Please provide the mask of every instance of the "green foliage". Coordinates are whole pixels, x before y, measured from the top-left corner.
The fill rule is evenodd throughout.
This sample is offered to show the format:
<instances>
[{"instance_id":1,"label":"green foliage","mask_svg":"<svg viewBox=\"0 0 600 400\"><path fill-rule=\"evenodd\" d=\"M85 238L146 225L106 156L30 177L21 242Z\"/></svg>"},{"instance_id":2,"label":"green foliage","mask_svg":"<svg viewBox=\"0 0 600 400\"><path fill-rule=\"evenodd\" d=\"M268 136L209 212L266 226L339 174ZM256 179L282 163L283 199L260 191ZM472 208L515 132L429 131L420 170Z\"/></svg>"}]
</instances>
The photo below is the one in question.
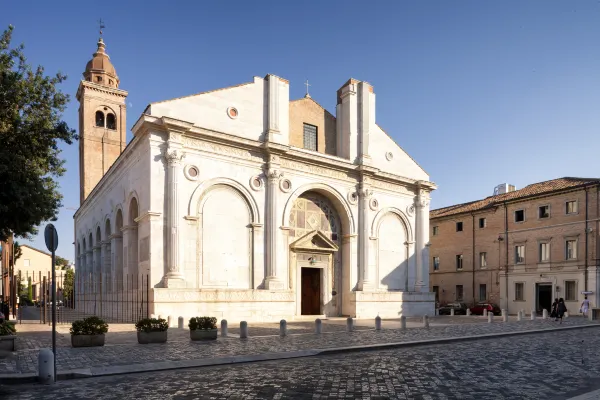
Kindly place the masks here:
<instances>
[{"instance_id":1,"label":"green foliage","mask_svg":"<svg viewBox=\"0 0 600 400\"><path fill-rule=\"evenodd\" d=\"M72 299L73 297L74 280L75 278L73 269L67 269L64 276L63 285L63 296L67 299Z\"/></svg>"},{"instance_id":2,"label":"green foliage","mask_svg":"<svg viewBox=\"0 0 600 400\"><path fill-rule=\"evenodd\" d=\"M13 246L14 252L14 256L12 261L16 262L22 255L22 249L18 241L15 241Z\"/></svg>"},{"instance_id":3,"label":"green foliage","mask_svg":"<svg viewBox=\"0 0 600 400\"><path fill-rule=\"evenodd\" d=\"M73 322L70 331L71 335L92 335L103 334L108 332L108 324L103 320L96 316L92 316L81 320L77 320Z\"/></svg>"},{"instance_id":4,"label":"green foliage","mask_svg":"<svg viewBox=\"0 0 600 400\"><path fill-rule=\"evenodd\" d=\"M42 65L34 69L26 61L23 44L11 49L13 27L9 26L0 36L0 144L0 218L0 240L6 240L13 232L15 236L28 238L37 233L37 228L42 222L55 219L62 199L56 179L65 173L64 162L60 157L59 141L71 144L77 137L74 130L70 129L62 119L62 115L70 98L57 88L67 77L59 72L54 77L46 76Z\"/></svg>"},{"instance_id":5,"label":"green foliage","mask_svg":"<svg viewBox=\"0 0 600 400\"><path fill-rule=\"evenodd\" d=\"M16 333L16 328L14 324L7 322L9 321L5 321L1 323L0 324L0 336L4 336L17 334Z\"/></svg>"},{"instance_id":6,"label":"green foliage","mask_svg":"<svg viewBox=\"0 0 600 400\"><path fill-rule=\"evenodd\" d=\"M146 318L138 321L135 325L136 330L139 332L143 332L147 333L152 332L160 332L167 331L168 327L168 323L165 319L159 318L160 319L154 318Z\"/></svg>"},{"instance_id":7,"label":"green foliage","mask_svg":"<svg viewBox=\"0 0 600 400\"><path fill-rule=\"evenodd\" d=\"M218 328L216 327L217 319L214 317L191 317L188 326L190 330L209 330Z\"/></svg>"},{"instance_id":8,"label":"green foliage","mask_svg":"<svg viewBox=\"0 0 600 400\"><path fill-rule=\"evenodd\" d=\"M27 296L28 302L32 304L33 297L32 282L31 277L28 277L28 281Z\"/></svg>"},{"instance_id":9,"label":"green foliage","mask_svg":"<svg viewBox=\"0 0 600 400\"><path fill-rule=\"evenodd\" d=\"M55 266L58 267L62 267L60 268L55 268L58 269L64 269L64 267L68 267L69 263L70 263L69 260L68 260L57 255L55 257Z\"/></svg>"}]
</instances>

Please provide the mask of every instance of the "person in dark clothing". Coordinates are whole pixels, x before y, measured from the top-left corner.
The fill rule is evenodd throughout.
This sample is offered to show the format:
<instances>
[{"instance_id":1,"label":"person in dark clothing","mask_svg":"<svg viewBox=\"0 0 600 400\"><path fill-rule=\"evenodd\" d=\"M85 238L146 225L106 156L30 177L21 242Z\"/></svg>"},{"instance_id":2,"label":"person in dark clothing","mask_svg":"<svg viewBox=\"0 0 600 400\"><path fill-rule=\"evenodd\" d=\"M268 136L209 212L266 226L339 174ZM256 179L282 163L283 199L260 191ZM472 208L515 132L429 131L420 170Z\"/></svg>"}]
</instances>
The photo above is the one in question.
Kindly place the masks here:
<instances>
[{"instance_id":1,"label":"person in dark clothing","mask_svg":"<svg viewBox=\"0 0 600 400\"><path fill-rule=\"evenodd\" d=\"M563 298L560 298L557 305L557 317L555 320L556 322L559 318L562 325L562 320L564 315L567 311L567 309Z\"/></svg>"},{"instance_id":2,"label":"person in dark clothing","mask_svg":"<svg viewBox=\"0 0 600 400\"><path fill-rule=\"evenodd\" d=\"M551 310L550 318L554 318L556 319L558 314L557 311L558 302L558 298L555 298L554 302L552 303Z\"/></svg>"}]
</instances>

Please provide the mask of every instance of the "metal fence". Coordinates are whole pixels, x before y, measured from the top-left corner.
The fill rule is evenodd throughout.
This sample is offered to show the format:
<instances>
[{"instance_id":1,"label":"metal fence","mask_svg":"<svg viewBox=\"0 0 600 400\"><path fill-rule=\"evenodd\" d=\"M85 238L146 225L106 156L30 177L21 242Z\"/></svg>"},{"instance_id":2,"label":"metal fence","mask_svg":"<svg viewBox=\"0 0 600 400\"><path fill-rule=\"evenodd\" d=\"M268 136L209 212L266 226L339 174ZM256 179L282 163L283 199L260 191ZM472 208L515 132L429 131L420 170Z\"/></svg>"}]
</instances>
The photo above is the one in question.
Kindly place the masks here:
<instances>
[{"instance_id":1,"label":"metal fence","mask_svg":"<svg viewBox=\"0 0 600 400\"><path fill-rule=\"evenodd\" d=\"M56 277L57 323L70 323L91 316L97 316L109 323L135 323L140 319L149 317L149 299L150 291L148 275L124 275L122 279L103 280L102 275L86 277L76 274L73 280L66 279L66 271L56 271ZM33 299L34 305L39 311L39 323L52 323L52 299L51 292L52 288L51 273L46 276L39 275L39 289ZM31 318L33 312L29 311L27 315Z\"/></svg>"}]
</instances>

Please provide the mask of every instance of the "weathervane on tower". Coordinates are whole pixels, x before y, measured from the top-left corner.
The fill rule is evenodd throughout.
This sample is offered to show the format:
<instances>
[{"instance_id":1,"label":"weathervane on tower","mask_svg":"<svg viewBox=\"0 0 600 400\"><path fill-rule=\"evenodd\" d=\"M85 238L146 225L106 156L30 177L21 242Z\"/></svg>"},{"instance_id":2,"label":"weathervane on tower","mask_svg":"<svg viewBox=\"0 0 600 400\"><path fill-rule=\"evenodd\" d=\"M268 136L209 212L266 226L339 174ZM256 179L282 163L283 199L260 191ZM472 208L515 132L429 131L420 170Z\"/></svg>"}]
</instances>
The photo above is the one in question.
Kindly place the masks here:
<instances>
[{"instance_id":1,"label":"weathervane on tower","mask_svg":"<svg viewBox=\"0 0 600 400\"><path fill-rule=\"evenodd\" d=\"M104 23L101 18L100 18L98 22L99 24L99 31L101 38L103 34L103 30L105 27Z\"/></svg>"}]
</instances>

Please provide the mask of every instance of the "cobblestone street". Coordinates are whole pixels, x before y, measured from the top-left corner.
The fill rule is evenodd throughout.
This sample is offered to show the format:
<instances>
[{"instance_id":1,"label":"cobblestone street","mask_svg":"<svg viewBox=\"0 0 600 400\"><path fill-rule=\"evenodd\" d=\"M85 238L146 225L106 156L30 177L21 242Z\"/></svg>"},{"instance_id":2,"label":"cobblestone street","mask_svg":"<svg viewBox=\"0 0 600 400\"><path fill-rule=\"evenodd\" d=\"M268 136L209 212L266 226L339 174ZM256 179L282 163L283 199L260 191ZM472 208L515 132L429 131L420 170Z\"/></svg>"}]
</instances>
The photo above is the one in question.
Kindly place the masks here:
<instances>
[{"instance_id":1,"label":"cobblestone street","mask_svg":"<svg viewBox=\"0 0 600 400\"><path fill-rule=\"evenodd\" d=\"M313 349L321 349L422 340L540 329L551 329L560 326L556 322L549 320L498 322L488 324L478 317L467 318L455 317L455 324L434 326L429 329L419 328L411 328L404 331L389 328L379 331L364 328L348 334L345 330L345 325L336 323L324 325L324 334L293 334L286 337L272 336L256 336L243 340L233 337L210 342L190 342L189 331L173 328L169 329L169 341L165 344L138 345L130 325L120 327L128 331L108 333L106 346L91 348L70 348L68 328L61 325L57 351L57 367L58 371L170 361L191 360L241 355L251 355ZM36 373L39 347L50 347L51 336L46 332L40 333L21 334L18 345L19 349L12 357L0 360L0 374L17 373ZM591 324L581 317L573 317L566 320L561 326L565 327ZM308 323L290 323L291 331L310 332L312 324ZM257 328L250 327L250 334L254 336L258 332L276 334L278 330L271 327ZM384 326L394 327L395 321L385 321ZM597 329L578 331L587 334ZM467 323L460 323L456 321L472 321Z\"/></svg>"},{"instance_id":2,"label":"cobblestone street","mask_svg":"<svg viewBox=\"0 0 600 400\"><path fill-rule=\"evenodd\" d=\"M596 329L538 334L501 339L482 340L448 345L437 345L382 351L366 352L220 367L212 367L81 380L61 381L54 386L25 385L4 387L0 397L7 399L194 399L267 399L310 398L317 399L334 398L381 399L565 399L594 387L600 368L600 341Z\"/></svg>"}]
</instances>

